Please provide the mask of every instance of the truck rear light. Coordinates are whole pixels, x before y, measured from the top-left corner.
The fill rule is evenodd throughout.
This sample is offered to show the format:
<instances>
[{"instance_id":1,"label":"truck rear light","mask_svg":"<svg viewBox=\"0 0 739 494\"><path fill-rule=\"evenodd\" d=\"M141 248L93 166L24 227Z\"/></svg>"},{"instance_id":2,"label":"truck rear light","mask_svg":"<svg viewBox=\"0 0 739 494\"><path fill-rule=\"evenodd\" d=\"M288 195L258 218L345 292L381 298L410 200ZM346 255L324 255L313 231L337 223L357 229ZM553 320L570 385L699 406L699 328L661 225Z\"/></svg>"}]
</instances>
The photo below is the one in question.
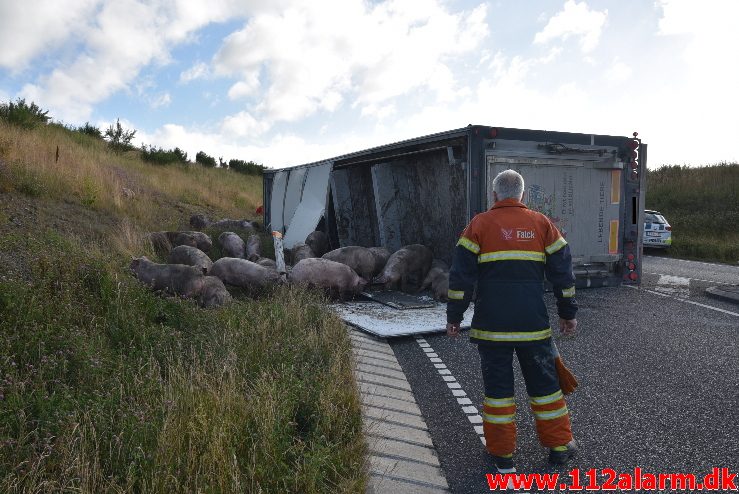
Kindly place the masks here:
<instances>
[{"instance_id":1,"label":"truck rear light","mask_svg":"<svg viewBox=\"0 0 739 494\"><path fill-rule=\"evenodd\" d=\"M631 281L636 281L638 278L638 274L635 272L631 272L629 275L629 279L633 280Z\"/></svg>"},{"instance_id":2,"label":"truck rear light","mask_svg":"<svg viewBox=\"0 0 739 494\"><path fill-rule=\"evenodd\" d=\"M634 269L635 271L635 267L636 267L634 263L630 263L628 267L629 267L629 269L633 271Z\"/></svg>"},{"instance_id":3,"label":"truck rear light","mask_svg":"<svg viewBox=\"0 0 739 494\"><path fill-rule=\"evenodd\" d=\"M635 257L633 253L629 253L627 257L629 261L633 261ZM633 247L633 243L632 245L628 246L628 248L632 248Z\"/></svg>"}]
</instances>

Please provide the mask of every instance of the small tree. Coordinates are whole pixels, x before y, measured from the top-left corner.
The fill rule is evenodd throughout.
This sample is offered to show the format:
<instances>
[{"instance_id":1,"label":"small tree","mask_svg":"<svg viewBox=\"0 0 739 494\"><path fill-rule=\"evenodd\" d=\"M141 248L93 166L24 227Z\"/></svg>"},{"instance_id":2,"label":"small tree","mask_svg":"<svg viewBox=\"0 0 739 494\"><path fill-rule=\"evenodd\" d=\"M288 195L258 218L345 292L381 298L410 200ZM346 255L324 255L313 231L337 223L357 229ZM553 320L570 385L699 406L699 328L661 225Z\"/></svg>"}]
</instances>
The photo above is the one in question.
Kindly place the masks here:
<instances>
[{"instance_id":1,"label":"small tree","mask_svg":"<svg viewBox=\"0 0 739 494\"><path fill-rule=\"evenodd\" d=\"M212 168L216 167L216 160L202 151L199 151L196 155L196 162L206 167Z\"/></svg>"},{"instance_id":2,"label":"small tree","mask_svg":"<svg viewBox=\"0 0 739 494\"><path fill-rule=\"evenodd\" d=\"M30 105L26 103L24 99L19 98L15 103L11 102L0 104L0 119L17 126L28 129L32 129L39 124L45 125L50 119L48 115L48 110L42 111L33 101Z\"/></svg>"},{"instance_id":3,"label":"small tree","mask_svg":"<svg viewBox=\"0 0 739 494\"><path fill-rule=\"evenodd\" d=\"M111 124L109 128L105 132L105 136L113 150L117 152L120 152L133 149L131 142L136 134L136 130L125 130L120 123L118 118L115 125Z\"/></svg>"}]
</instances>

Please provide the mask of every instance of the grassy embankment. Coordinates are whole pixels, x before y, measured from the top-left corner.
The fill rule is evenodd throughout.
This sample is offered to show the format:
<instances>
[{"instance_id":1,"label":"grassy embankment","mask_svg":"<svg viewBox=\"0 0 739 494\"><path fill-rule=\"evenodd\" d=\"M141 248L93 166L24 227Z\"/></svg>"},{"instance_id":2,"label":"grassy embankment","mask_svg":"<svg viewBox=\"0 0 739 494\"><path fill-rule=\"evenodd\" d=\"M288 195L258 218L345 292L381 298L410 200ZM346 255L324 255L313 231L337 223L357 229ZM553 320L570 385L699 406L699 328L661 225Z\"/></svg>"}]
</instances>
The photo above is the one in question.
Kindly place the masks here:
<instances>
[{"instance_id":1,"label":"grassy embankment","mask_svg":"<svg viewBox=\"0 0 739 494\"><path fill-rule=\"evenodd\" d=\"M647 185L646 208L661 211L672 227L673 243L667 253L674 257L731 263L736 264L739 260L739 164L733 163L700 167L666 166L648 172Z\"/></svg>"},{"instance_id":2,"label":"grassy embankment","mask_svg":"<svg viewBox=\"0 0 739 494\"><path fill-rule=\"evenodd\" d=\"M352 378L349 341L341 323L325 310L318 296L289 288L279 289L256 300L242 299L217 310L201 310L193 302L155 296L127 273L128 255L156 257L143 233L186 226L190 213L199 212L215 217L242 218L261 202L261 179L223 170L181 165L158 166L140 162L137 151L112 154L105 142L51 124L25 131L0 122L0 492L361 492L365 483L363 442L357 391ZM122 188L131 189L135 195L127 198Z\"/></svg>"}]
</instances>

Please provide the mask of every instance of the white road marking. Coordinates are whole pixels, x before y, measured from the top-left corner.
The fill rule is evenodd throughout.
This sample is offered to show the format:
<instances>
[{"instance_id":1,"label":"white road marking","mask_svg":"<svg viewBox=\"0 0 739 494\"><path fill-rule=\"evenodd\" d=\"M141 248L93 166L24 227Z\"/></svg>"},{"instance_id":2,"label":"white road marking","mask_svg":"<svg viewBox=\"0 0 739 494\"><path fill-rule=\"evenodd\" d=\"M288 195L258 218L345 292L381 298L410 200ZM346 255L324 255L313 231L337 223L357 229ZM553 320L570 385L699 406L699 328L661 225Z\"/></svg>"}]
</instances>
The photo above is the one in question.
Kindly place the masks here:
<instances>
[{"instance_id":1,"label":"white road marking","mask_svg":"<svg viewBox=\"0 0 739 494\"><path fill-rule=\"evenodd\" d=\"M641 290L660 296L673 299L682 302L698 306L719 312L739 317L739 313L734 312L716 307L683 298L676 297L672 295L670 295L653 290L629 285L622 285L624 286L638 290Z\"/></svg>"},{"instance_id":2,"label":"white road marking","mask_svg":"<svg viewBox=\"0 0 739 494\"><path fill-rule=\"evenodd\" d=\"M686 278L692 281L696 281L710 283L718 285L732 285L734 284L711 280L692 278ZM667 276L662 273L652 272L649 272L644 274L663 276Z\"/></svg>"},{"instance_id":3,"label":"white road marking","mask_svg":"<svg viewBox=\"0 0 739 494\"><path fill-rule=\"evenodd\" d=\"M689 260L673 258L666 258L658 256L652 256L644 255L643 258L656 259L674 261L685 263L693 264L697 264L709 266L724 266L721 264L713 263L709 263L705 262Z\"/></svg>"},{"instance_id":4,"label":"white road marking","mask_svg":"<svg viewBox=\"0 0 739 494\"><path fill-rule=\"evenodd\" d=\"M688 278L677 276L660 274L655 290L667 294L675 295L678 298L688 298L690 293L690 278Z\"/></svg>"},{"instance_id":5,"label":"white road marking","mask_svg":"<svg viewBox=\"0 0 739 494\"><path fill-rule=\"evenodd\" d=\"M426 341L423 337L417 336L416 341L434 366L439 374L445 382L460 406L461 410L472 424L483 445L486 445L482 424L483 420L478 409L467 396L467 393L462 389L460 384L435 351Z\"/></svg>"}]
</instances>

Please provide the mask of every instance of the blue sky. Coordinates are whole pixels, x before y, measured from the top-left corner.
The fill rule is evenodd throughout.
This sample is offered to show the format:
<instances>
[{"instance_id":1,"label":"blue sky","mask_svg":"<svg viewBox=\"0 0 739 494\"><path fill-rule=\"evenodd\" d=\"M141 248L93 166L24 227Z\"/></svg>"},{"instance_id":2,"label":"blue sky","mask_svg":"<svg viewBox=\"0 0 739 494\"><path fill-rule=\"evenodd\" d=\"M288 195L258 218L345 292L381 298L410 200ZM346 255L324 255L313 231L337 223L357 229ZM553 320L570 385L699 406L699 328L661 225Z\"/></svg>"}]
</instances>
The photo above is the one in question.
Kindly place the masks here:
<instances>
[{"instance_id":1,"label":"blue sky","mask_svg":"<svg viewBox=\"0 0 739 494\"><path fill-rule=\"evenodd\" d=\"M199 150L216 157L255 160L271 167L299 164L412 137L475 124L622 135L637 131L649 146L649 164L702 164L739 160L735 136L739 135L739 65L735 60L739 42L739 2L732 0L629 0L613 1L545 0L524 2L459 0L206 0L26 0L0 0L0 102L22 97L46 108L55 120L74 125L90 122L104 129L119 117L127 128L137 129L137 144L184 148L192 159Z\"/></svg>"}]
</instances>

